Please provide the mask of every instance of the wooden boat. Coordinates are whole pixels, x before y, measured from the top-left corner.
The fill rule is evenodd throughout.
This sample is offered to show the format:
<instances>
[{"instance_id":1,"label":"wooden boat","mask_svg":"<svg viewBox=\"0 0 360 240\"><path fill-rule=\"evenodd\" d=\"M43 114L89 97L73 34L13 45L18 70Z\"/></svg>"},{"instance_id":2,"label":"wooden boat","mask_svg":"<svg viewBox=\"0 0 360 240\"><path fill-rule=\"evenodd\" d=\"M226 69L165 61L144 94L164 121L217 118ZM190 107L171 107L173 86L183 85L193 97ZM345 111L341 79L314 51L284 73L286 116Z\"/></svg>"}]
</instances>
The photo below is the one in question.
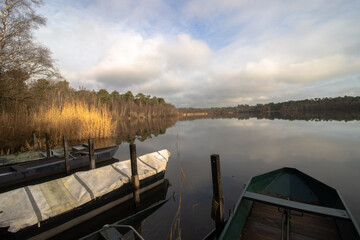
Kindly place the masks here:
<instances>
[{"instance_id":1,"label":"wooden boat","mask_svg":"<svg viewBox=\"0 0 360 240\"><path fill-rule=\"evenodd\" d=\"M66 172L65 158L63 157L53 157L49 159L44 158L40 160L35 161L31 161L20 164L7 166L0 168L0 189L15 185L29 181L36 180L57 174ZM70 168L72 171L89 165L89 152L76 152L69 155ZM95 162L98 163L106 161L111 160L116 152L120 146L112 146L104 148L95 149L94 153L95 157Z\"/></svg>"},{"instance_id":2,"label":"wooden boat","mask_svg":"<svg viewBox=\"0 0 360 240\"><path fill-rule=\"evenodd\" d=\"M40 150L36 151L32 151L16 153L14 154L0 155L0 167L19 164L27 162L41 160L46 159L47 155L46 151ZM82 151L87 151L88 147L87 144L83 144L79 145L76 145L69 148L71 154ZM64 155L64 149L62 148L54 148L50 150L50 157L63 157Z\"/></svg>"},{"instance_id":3,"label":"wooden boat","mask_svg":"<svg viewBox=\"0 0 360 240\"><path fill-rule=\"evenodd\" d=\"M35 185L25 187L0 194L0 239L47 239L67 230L79 224L92 219L100 214L110 210L122 203L133 198L132 185L130 181L131 177L131 167L130 160L126 160L99 168L87 171L78 172L63 178ZM164 150L144 155L137 158L140 184L140 193L143 193L163 183L167 162L170 154L167 150Z\"/></svg>"},{"instance_id":4,"label":"wooden boat","mask_svg":"<svg viewBox=\"0 0 360 240\"><path fill-rule=\"evenodd\" d=\"M290 168L283 168L251 178L248 184L244 190L236 206L233 214L231 215L218 239L330 239L344 239L349 240L356 239L360 239L360 231L355 221L340 195L336 190L305 174L296 169Z\"/></svg>"}]
</instances>

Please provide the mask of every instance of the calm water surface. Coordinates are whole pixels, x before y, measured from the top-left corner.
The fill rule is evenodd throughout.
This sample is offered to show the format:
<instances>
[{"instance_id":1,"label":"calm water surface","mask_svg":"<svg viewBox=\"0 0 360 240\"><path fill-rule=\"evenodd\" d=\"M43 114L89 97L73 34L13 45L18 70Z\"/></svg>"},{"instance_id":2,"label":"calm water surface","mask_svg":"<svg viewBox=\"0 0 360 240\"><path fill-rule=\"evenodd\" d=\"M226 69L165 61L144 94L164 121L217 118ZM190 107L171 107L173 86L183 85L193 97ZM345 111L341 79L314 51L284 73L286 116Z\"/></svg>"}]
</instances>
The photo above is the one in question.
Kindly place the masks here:
<instances>
[{"instance_id":1,"label":"calm water surface","mask_svg":"<svg viewBox=\"0 0 360 240\"><path fill-rule=\"evenodd\" d=\"M167 148L171 153L165 177L170 181L171 185L168 190L167 195L171 200L144 221L141 229L144 239L169 239L171 226L179 206L181 197L180 220L181 235L182 239L201 239L214 227L214 223L210 216L212 193L210 159L210 155L216 153L220 155L223 192L225 199L225 216L232 209L250 177L283 167L294 167L339 190L355 218L360 223L360 173L360 121L345 122L333 121L297 121L248 119L250 120L224 119L204 119L206 120L180 121L167 130L165 134L154 137L143 142L136 141L138 156L143 154ZM127 144L121 144L118 152L115 157L121 160L129 159L129 148ZM181 165L184 172L185 177L182 182ZM183 187L180 195L181 183Z\"/></svg>"}]
</instances>

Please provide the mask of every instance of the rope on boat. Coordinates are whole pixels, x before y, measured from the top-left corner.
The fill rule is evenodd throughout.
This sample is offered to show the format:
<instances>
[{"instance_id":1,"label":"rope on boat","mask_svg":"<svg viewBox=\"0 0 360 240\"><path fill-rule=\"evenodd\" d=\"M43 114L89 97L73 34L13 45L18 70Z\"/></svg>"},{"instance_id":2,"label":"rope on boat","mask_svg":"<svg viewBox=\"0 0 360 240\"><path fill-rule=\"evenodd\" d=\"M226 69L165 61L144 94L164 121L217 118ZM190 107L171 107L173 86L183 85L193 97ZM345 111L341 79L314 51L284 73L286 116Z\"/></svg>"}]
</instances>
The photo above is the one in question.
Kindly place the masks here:
<instances>
[{"instance_id":1,"label":"rope on boat","mask_svg":"<svg viewBox=\"0 0 360 240\"><path fill-rule=\"evenodd\" d=\"M211 215L212 219L215 219L216 217L217 210L219 206L219 203L214 199L216 198L212 197L212 202Z\"/></svg>"}]
</instances>

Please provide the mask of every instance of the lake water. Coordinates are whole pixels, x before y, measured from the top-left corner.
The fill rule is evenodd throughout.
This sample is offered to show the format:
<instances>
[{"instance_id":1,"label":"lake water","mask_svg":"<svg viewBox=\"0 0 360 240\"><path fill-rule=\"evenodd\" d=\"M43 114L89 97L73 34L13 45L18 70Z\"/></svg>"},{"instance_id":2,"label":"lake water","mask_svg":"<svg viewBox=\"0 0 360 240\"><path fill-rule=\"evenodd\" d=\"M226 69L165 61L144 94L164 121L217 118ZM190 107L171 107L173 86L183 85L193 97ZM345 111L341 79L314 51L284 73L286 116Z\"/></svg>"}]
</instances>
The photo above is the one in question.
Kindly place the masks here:
<instances>
[{"instance_id":1,"label":"lake water","mask_svg":"<svg viewBox=\"0 0 360 240\"><path fill-rule=\"evenodd\" d=\"M154 136L142 142L136 141L138 156L162 149L168 149L172 155L169 160L165 178L169 180L171 185L166 195L172 199L142 222L141 230L144 239L169 239L171 226L176 221L175 217L181 198L180 213L180 227L182 239L201 239L214 227L214 223L210 216L212 193L210 155L215 153L220 155L223 192L225 199L225 216L232 209L250 177L283 167L294 167L319 180L337 189L341 194L357 222L360 222L360 127L360 121L299 121L252 119L245 120L231 119L204 119L189 121L179 121L173 126L167 129L165 134ZM129 145L122 143L116 157L121 160L129 159ZM178 227L175 228L172 239L176 238L178 234ZM181 165L184 173L181 173Z\"/></svg>"}]
</instances>

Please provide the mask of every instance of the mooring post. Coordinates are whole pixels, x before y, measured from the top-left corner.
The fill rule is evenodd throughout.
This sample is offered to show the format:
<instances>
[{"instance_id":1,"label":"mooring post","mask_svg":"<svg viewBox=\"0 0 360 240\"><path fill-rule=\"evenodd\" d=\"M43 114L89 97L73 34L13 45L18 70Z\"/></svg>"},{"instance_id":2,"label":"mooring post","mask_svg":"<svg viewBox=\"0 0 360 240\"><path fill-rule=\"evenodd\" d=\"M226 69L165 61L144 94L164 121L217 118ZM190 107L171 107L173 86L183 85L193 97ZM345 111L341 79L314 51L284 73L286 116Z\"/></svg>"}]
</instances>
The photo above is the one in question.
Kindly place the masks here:
<instances>
[{"instance_id":1,"label":"mooring post","mask_svg":"<svg viewBox=\"0 0 360 240\"><path fill-rule=\"evenodd\" d=\"M94 145L93 140L89 138L88 141L89 155L90 163L90 167L91 169L95 169L95 162L94 149Z\"/></svg>"},{"instance_id":2,"label":"mooring post","mask_svg":"<svg viewBox=\"0 0 360 240\"><path fill-rule=\"evenodd\" d=\"M69 150L67 141L67 137L65 136L63 136L63 140L64 154L65 159L66 173L68 174L70 173L70 169L69 154Z\"/></svg>"},{"instance_id":3,"label":"mooring post","mask_svg":"<svg viewBox=\"0 0 360 240\"><path fill-rule=\"evenodd\" d=\"M215 219L215 223L217 232L219 234L223 226L224 222L224 199L222 193L221 173L220 170L220 159L218 154L214 154L212 155L211 156L211 163L212 179L213 191L212 210L212 214Z\"/></svg>"},{"instance_id":4,"label":"mooring post","mask_svg":"<svg viewBox=\"0 0 360 240\"><path fill-rule=\"evenodd\" d=\"M45 134L46 144L46 154L48 160L50 157L50 137L48 133Z\"/></svg>"},{"instance_id":5,"label":"mooring post","mask_svg":"<svg viewBox=\"0 0 360 240\"><path fill-rule=\"evenodd\" d=\"M136 146L135 144L134 144L130 144L130 150L131 166L131 170L132 174L131 179L133 187L133 197L134 195L135 208L141 207L140 206L140 200L139 187L140 189L139 178L137 168Z\"/></svg>"},{"instance_id":6,"label":"mooring post","mask_svg":"<svg viewBox=\"0 0 360 240\"><path fill-rule=\"evenodd\" d=\"M32 132L33 142L33 149L36 150L38 149L38 144L36 136L36 132L34 131Z\"/></svg>"}]
</instances>

